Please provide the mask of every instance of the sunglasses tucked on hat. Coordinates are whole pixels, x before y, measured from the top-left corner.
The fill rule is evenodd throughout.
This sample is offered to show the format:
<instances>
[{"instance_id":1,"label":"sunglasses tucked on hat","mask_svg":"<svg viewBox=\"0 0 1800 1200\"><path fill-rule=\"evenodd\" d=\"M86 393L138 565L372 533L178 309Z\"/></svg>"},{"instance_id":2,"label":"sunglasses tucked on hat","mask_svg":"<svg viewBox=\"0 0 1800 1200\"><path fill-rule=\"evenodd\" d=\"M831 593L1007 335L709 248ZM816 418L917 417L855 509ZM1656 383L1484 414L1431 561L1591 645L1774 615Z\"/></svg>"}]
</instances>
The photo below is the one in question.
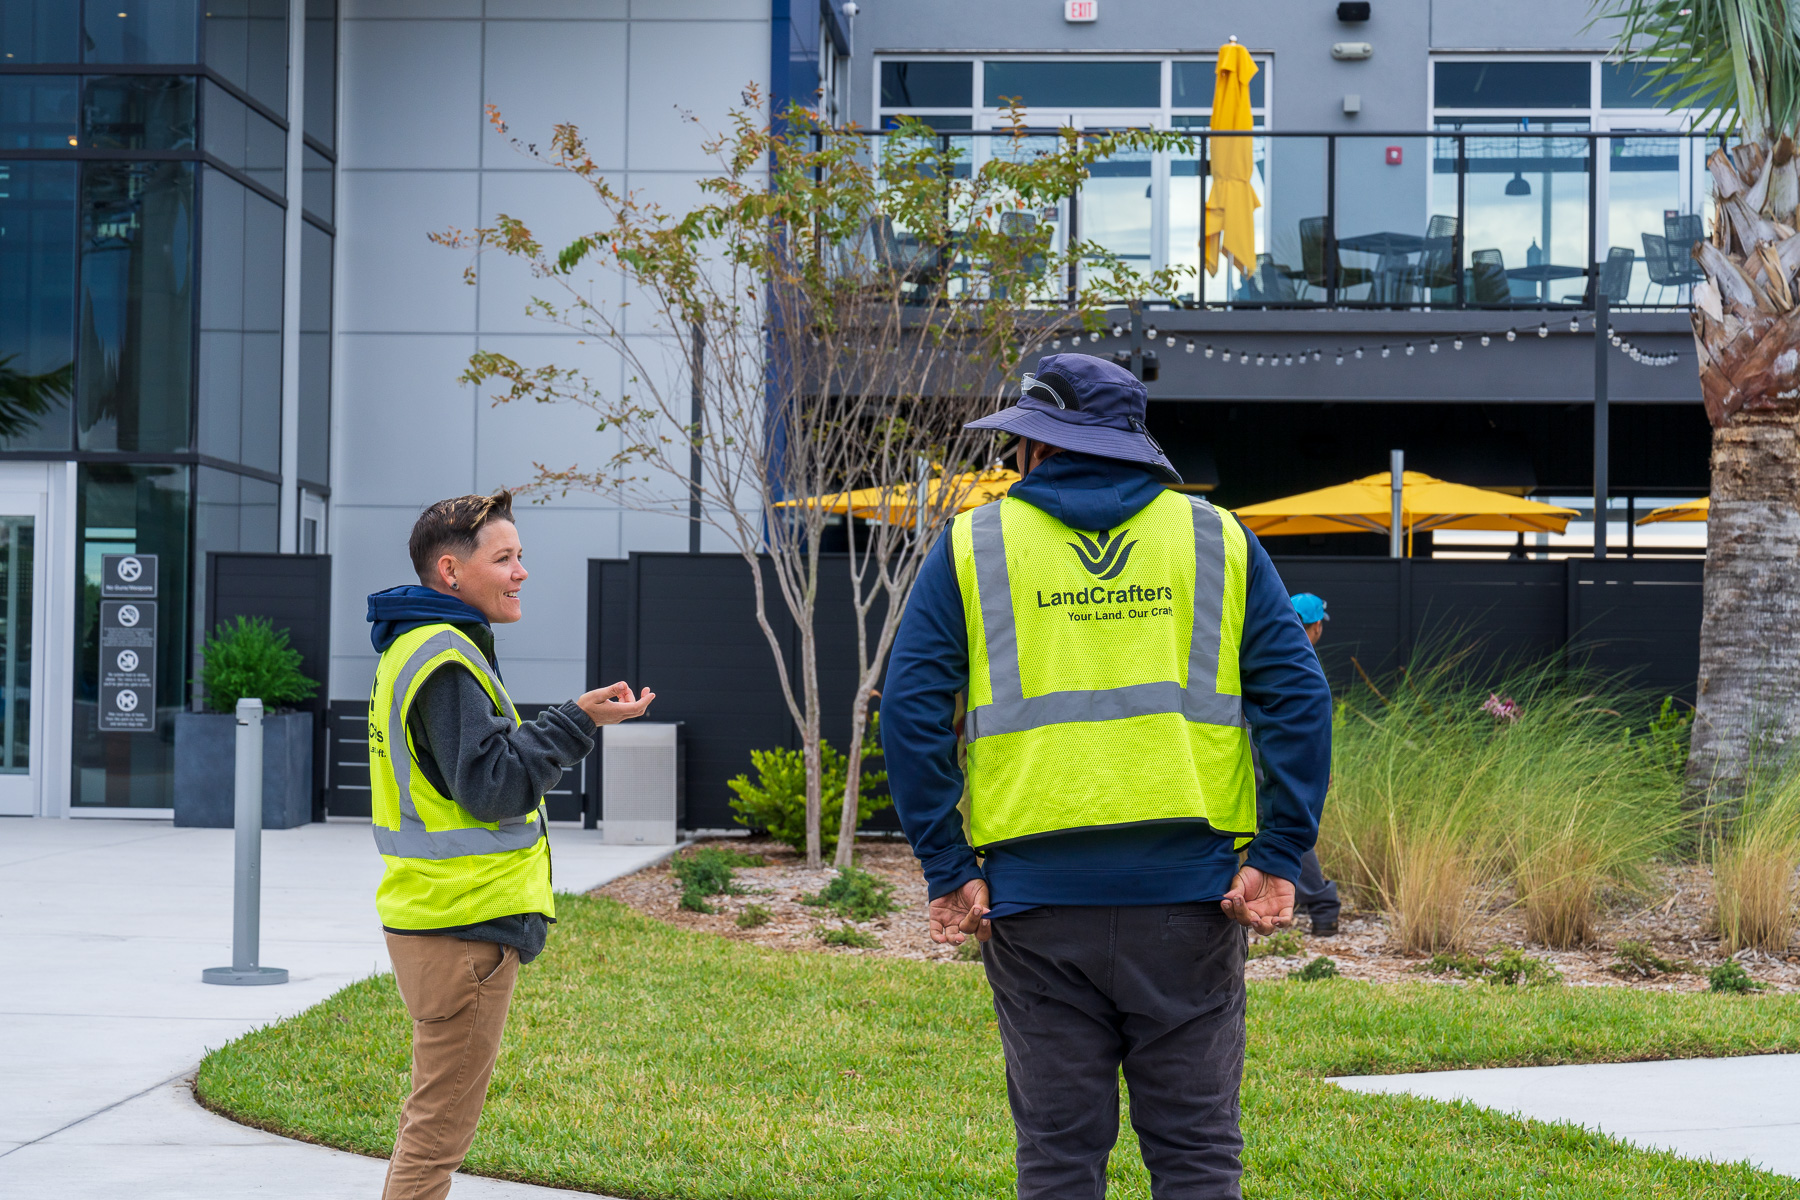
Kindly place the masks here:
<instances>
[{"instance_id":1,"label":"sunglasses tucked on hat","mask_svg":"<svg viewBox=\"0 0 1800 1200\"><path fill-rule=\"evenodd\" d=\"M1292 596L1291 601L1298 617L1303 625L1309 625L1330 619L1326 609L1326 603L1321 597L1311 593L1300 593Z\"/></svg>"},{"instance_id":2,"label":"sunglasses tucked on hat","mask_svg":"<svg viewBox=\"0 0 1800 1200\"><path fill-rule=\"evenodd\" d=\"M1145 421L1147 392L1142 382L1112 361L1084 354L1066 353L1040 357L1035 375L1018 404L967 424L966 428L998 430L1065 449L1147 466L1167 483L1181 484L1181 477L1149 433Z\"/></svg>"}]
</instances>

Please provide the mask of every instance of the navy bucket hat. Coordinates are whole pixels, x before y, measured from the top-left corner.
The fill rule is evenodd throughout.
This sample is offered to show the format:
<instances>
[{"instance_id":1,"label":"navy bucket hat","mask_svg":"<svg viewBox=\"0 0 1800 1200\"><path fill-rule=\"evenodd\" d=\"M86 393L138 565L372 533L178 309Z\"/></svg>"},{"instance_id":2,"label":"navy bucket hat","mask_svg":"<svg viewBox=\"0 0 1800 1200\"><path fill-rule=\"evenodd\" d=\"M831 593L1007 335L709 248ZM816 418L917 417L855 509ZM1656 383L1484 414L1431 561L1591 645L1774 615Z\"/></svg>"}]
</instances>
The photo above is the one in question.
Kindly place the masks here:
<instances>
[{"instance_id":1,"label":"navy bucket hat","mask_svg":"<svg viewBox=\"0 0 1800 1200\"><path fill-rule=\"evenodd\" d=\"M1035 377L1026 387L1018 404L970 423L965 428L996 430L1069 450L1144 465L1168 483L1180 484L1183 480L1148 431L1145 421L1147 393L1143 384L1130 371L1108 360L1081 353L1047 354L1039 360Z\"/></svg>"}]
</instances>

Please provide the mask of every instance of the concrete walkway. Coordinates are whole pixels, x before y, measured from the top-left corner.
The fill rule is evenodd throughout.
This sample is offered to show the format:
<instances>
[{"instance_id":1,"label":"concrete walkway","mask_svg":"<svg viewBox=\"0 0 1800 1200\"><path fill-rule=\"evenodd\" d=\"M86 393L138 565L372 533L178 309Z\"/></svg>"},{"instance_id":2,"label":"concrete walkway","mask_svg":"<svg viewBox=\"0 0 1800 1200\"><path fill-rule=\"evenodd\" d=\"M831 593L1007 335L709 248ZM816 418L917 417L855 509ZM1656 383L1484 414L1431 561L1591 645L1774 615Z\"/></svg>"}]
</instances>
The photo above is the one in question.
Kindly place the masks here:
<instances>
[{"instance_id":1,"label":"concrete walkway","mask_svg":"<svg viewBox=\"0 0 1800 1200\"><path fill-rule=\"evenodd\" d=\"M1344 1088L1371 1093L1405 1093L1434 1100L1462 1100L1539 1121L1565 1122L1602 1132L1643 1148L1668 1150L1685 1157L1728 1162L1744 1161L1773 1172L1800 1177L1800 1054L1735 1058L1453 1071L1335 1079Z\"/></svg>"},{"instance_id":2,"label":"concrete walkway","mask_svg":"<svg viewBox=\"0 0 1800 1200\"><path fill-rule=\"evenodd\" d=\"M199 1180L230 1180L229 1193L295 1199L378 1195L385 1162L287 1141L217 1118L194 1104L186 1082L205 1051L272 1021L297 1013L360 978L389 969L372 897L381 868L366 824L334 823L266 833L264 840L261 961L290 970L288 985L246 988L203 985L200 971L231 962L232 832L173 828L167 821L0 819L0 954L8 980L0 1015L0 1195L185 1200L210 1189ZM596 831L552 829L558 886L579 891L639 869L665 855L668 849L603 846ZM573 1195L546 1189L459 1176L454 1195L465 1200Z\"/></svg>"}]
</instances>

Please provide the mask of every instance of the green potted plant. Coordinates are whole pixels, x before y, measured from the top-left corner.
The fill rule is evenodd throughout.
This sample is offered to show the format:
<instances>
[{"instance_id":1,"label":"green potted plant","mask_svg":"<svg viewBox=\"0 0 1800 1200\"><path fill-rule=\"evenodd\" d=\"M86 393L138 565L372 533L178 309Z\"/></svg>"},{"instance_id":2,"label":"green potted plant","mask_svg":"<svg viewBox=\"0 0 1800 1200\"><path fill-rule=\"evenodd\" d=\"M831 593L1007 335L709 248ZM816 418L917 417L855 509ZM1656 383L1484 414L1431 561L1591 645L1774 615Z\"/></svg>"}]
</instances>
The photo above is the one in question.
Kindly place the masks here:
<instances>
[{"instance_id":1,"label":"green potted plant","mask_svg":"<svg viewBox=\"0 0 1800 1200\"><path fill-rule=\"evenodd\" d=\"M204 644L201 683L205 712L179 712L175 726L175 825L226 829L234 825L235 709L239 698L257 698L263 701L263 825L269 829L286 829L312 820L312 713L290 707L317 694L317 684L300 671L301 654L289 645L288 631L276 629L267 618L238 616L234 622L222 622Z\"/></svg>"}]
</instances>

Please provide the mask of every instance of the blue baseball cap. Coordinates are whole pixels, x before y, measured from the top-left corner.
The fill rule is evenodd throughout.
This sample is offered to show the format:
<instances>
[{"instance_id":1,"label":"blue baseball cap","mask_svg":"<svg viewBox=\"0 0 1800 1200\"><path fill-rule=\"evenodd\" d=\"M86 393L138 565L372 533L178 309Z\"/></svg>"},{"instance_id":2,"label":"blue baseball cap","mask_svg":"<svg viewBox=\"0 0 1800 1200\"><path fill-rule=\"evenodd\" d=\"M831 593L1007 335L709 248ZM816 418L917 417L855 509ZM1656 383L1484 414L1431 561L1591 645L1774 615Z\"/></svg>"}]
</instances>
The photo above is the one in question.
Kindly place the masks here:
<instances>
[{"instance_id":1,"label":"blue baseball cap","mask_svg":"<svg viewBox=\"0 0 1800 1200\"><path fill-rule=\"evenodd\" d=\"M1147 466L1167 483L1180 484L1183 480L1148 431L1145 421L1147 389L1130 371L1109 360L1078 353L1043 355L1018 404L967 424L966 428L998 430L1065 449Z\"/></svg>"},{"instance_id":2,"label":"blue baseball cap","mask_svg":"<svg viewBox=\"0 0 1800 1200\"><path fill-rule=\"evenodd\" d=\"M1298 617L1303 625L1309 625L1330 619L1326 609L1326 602L1320 597L1311 593L1300 593L1292 596L1291 601Z\"/></svg>"}]
</instances>

